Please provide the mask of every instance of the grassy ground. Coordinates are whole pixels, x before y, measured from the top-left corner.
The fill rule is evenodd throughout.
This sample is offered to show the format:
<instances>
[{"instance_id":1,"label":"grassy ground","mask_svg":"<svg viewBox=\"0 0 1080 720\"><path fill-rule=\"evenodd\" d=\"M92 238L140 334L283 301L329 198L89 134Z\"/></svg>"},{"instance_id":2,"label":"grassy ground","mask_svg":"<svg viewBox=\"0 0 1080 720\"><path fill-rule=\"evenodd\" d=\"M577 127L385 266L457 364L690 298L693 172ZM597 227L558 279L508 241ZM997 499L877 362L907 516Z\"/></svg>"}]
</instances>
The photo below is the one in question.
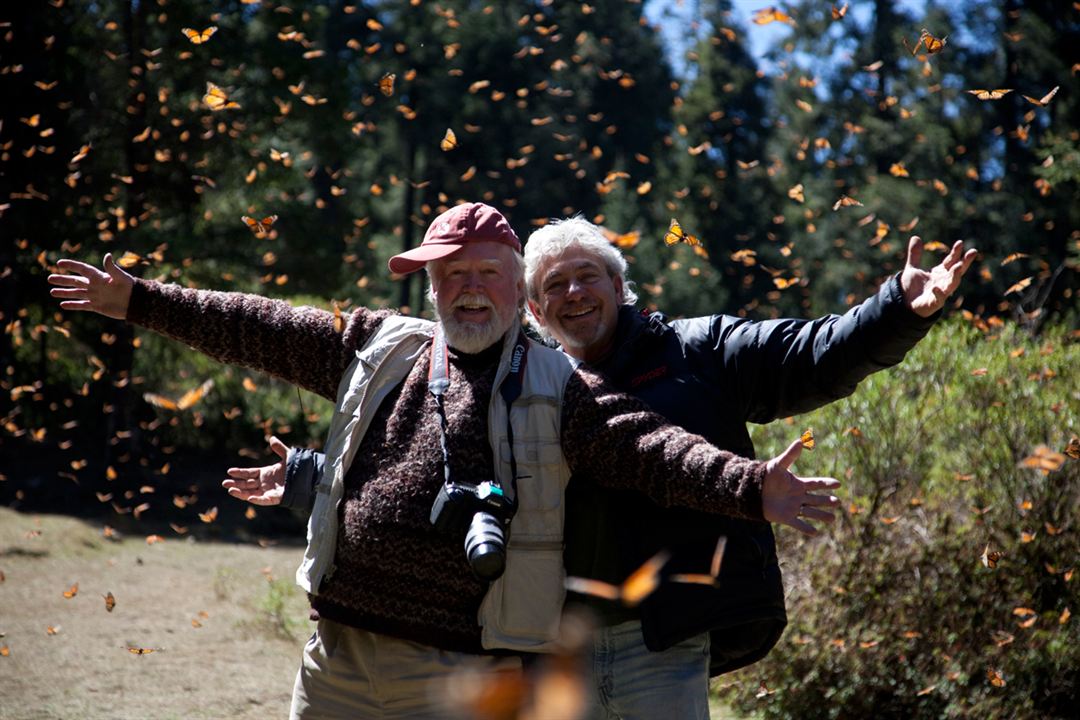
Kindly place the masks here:
<instances>
[{"instance_id":1,"label":"grassy ground","mask_svg":"<svg viewBox=\"0 0 1080 720\"><path fill-rule=\"evenodd\" d=\"M303 551L298 547L260 547L256 544L220 543L171 538L148 545L143 535L107 540L100 525L63 516L22 514L0 506L0 648L7 647L9 655L0 657L0 718L13 720L154 718L159 720L208 718L255 719L287 717L293 681L304 643L314 627L307 619L307 602L291 578ZM736 720L739 716L714 700L713 720ZM104 596L110 592L116 600L113 612L107 611ZM154 649L140 656L129 652L129 647ZM77 582L78 590L72 598L63 596Z\"/></svg>"},{"instance_id":2,"label":"grassy ground","mask_svg":"<svg viewBox=\"0 0 1080 720\"><path fill-rule=\"evenodd\" d=\"M261 718L285 716L304 641L313 628L306 618L306 600L291 580L302 549L173 540L148 545L142 536L113 541L103 537L101 526L60 516L23 515L0 506L0 648L7 646L9 654L0 658L0 717L23 720L34 718ZM105 595L112 592L116 602L113 612L106 611ZM135 655L127 647L155 648L153 653ZM77 582L79 592L70 599L63 595Z\"/></svg>"}]
</instances>

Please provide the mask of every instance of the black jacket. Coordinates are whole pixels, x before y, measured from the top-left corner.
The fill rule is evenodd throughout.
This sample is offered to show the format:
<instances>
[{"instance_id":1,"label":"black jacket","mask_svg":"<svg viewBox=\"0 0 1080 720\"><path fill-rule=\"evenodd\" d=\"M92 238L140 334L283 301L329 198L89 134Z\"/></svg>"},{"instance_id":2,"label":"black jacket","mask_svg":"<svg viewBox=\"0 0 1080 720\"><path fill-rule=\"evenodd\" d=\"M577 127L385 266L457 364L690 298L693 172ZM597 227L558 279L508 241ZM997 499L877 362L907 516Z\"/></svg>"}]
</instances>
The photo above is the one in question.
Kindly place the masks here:
<instances>
[{"instance_id":1,"label":"black jacket","mask_svg":"<svg viewBox=\"0 0 1080 720\"><path fill-rule=\"evenodd\" d=\"M627 306L620 308L615 351L595 368L607 374L621 389L637 396L674 423L705 437L718 447L752 458L756 455L745 423L763 423L814 409L852 393L858 382L873 372L895 365L928 331L936 318L923 319L906 308L897 275L884 284L877 294L843 315L810 320L781 319L759 322L723 315L669 321L660 313L644 315ZM665 582L639 607L646 646L659 651L702 632L711 631L711 676L731 671L762 658L779 639L786 621L782 581L771 527L766 523L730 519L691 511L661 508L640 494L603 489L578 477L568 487L565 561L568 574L617 584L661 548L673 551L664 573L707 573L718 536L728 537L718 587ZM583 597L612 623L626 617Z\"/></svg>"}]
</instances>

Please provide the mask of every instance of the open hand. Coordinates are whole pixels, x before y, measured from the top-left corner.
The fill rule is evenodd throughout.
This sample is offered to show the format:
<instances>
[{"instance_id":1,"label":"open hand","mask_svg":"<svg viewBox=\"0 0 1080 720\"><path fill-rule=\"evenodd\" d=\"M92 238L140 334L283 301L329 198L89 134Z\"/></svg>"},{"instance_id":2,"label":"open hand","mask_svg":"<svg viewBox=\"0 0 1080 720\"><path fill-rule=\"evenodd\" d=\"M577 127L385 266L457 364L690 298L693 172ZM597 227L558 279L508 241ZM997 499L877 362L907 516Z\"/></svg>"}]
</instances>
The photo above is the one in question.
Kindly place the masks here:
<instances>
[{"instance_id":1,"label":"open hand","mask_svg":"<svg viewBox=\"0 0 1080 720\"><path fill-rule=\"evenodd\" d=\"M285 465L289 448L275 436L271 436L268 441L271 450L281 458L279 462L271 465L249 468L230 468L226 471L230 479L223 481L222 485L231 496L257 505L266 506L281 504L285 483Z\"/></svg>"},{"instance_id":2,"label":"open hand","mask_svg":"<svg viewBox=\"0 0 1080 720\"><path fill-rule=\"evenodd\" d=\"M909 241L907 260L900 279L905 300L909 308L921 317L929 317L941 309L946 301L956 290L962 278L978 254L976 249L963 250L963 241L956 241L943 261L928 271L919 268L923 249L922 239L917 236L912 236Z\"/></svg>"},{"instance_id":3,"label":"open hand","mask_svg":"<svg viewBox=\"0 0 1080 720\"><path fill-rule=\"evenodd\" d=\"M47 279L48 283L54 286L49 292L53 297L61 299L60 308L67 310L90 311L112 318L122 320L126 318L135 278L117 265L109 252L104 258L104 271L85 263L69 259L60 259L57 264L58 269L72 274L50 274Z\"/></svg>"},{"instance_id":4,"label":"open hand","mask_svg":"<svg viewBox=\"0 0 1080 720\"><path fill-rule=\"evenodd\" d=\"M839 506L839 499L833 495L817 495L810 491L838 488L840 484L837 479L822 477L800 478L788 470L802 452L801 440L796 440L780 455L769 460L766 465L766 473L762 489L762 503L764 516L767 521L785 524L807 535L817 535L818 529L808 521L833 522L834 514L826 509Z\"/></svg>"}]
</instances>

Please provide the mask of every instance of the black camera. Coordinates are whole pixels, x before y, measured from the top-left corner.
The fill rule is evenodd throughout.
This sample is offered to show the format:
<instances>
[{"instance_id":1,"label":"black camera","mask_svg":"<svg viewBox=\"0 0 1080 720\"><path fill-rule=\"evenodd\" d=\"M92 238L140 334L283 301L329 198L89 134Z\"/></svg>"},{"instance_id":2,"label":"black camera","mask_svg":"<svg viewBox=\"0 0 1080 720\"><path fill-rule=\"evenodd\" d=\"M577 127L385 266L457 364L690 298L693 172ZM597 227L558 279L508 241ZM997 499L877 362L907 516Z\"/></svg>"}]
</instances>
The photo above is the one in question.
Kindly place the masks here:
<instances>
[{"instance_id":1,"label":"black camera","mask_svg":"<svg viewBox=\"0 0 1080 720\"><path fill-rule=\"evenodd\" d=\"M471 568L481 580L492 581L500 577L505 569L506 555L506 532L515 511L515 504L507 498L500 486L485 481L477 485L452 482L445 482L442 487L432 507L430 521L438 531L456 534L465 533L465 553Z\"/></svg>"}]
</instances>

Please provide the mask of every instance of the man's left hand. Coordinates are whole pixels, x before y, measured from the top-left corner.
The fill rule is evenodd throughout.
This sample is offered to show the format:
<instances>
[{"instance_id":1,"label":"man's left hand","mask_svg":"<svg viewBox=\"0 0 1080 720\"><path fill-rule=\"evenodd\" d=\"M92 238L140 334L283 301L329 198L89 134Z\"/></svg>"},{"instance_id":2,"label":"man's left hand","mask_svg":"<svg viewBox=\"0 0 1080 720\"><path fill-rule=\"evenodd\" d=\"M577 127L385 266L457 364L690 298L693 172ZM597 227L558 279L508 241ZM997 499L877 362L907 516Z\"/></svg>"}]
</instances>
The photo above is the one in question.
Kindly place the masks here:
<instances>
[{"instance_id":1,"label":"man's left hand","mask_svg":"<svg viewBox=\"0 0 1080 720\"><path fill-rule=\"evenodd\" d=\"M906 304L913 312L922 317L929 317L940 310L946 301L955 291L964 275L979 252L974 248L963 251L963 241L956 241L943 261L928 271L919 269L923 248L922 240L917 236L911 236L909 243L907 259L900 281Z\"/></svg>"}]
</instances>

